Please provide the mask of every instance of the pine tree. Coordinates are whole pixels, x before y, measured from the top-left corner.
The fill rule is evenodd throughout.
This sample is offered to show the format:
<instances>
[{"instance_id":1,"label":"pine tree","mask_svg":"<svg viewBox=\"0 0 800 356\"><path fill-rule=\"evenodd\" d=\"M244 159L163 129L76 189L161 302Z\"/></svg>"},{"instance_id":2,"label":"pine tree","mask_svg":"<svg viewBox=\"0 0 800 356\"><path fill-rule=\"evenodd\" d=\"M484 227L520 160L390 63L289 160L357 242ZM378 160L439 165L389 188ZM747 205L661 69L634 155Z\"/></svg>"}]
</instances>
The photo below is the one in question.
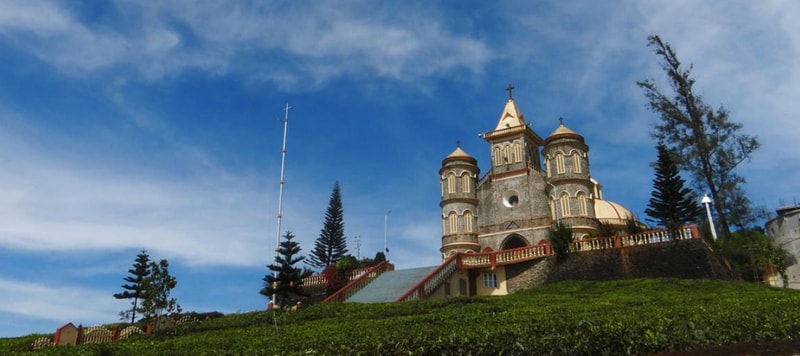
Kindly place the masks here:
<instances>
[{"instance_id":1,"label":"pine tree","mask_svg":"<svg viewBox=\"0 0 800 356\"><path fill-rule=\"evenodd\" d=\"M298 255L301 250L299 243L293 241L294 236L291 231L287 231L275 257L275 263L267 266L272 273L268 274L263 278L264 286L259 293L265 296L270 297L274 296L277 299L272 302L281 307L290 306L302 296L307 296L302 287L303 279L311 275L312 271L295 267L296 264L304 260L306 257Z\"/></svg>"},{"instance_id":2,"label":"pine tree","mask_svg":"<svg viewBox=\"0 0 800 356\"><path fill-rule=\"evenodd\" d=\"M169 274L169 262L165 259L161 259L159 263L153 262L150 263L151 274L143 280L143 289L144 291L141 304L142 314L147 318L158 317L162 315L180 311L180 307L177 303L176 298L170 298L171 291L177 286L177 279Z\"/></svg>"},{"instance_id":3,"label":"pine tree","mask_svg":"<svg viewBox=\"0 0 800 356\"><path fill-rule=\"evenodd\" d=\"M330 199L328 208L326 212L324 224L320 234L310 255L308 264L318 268L323 268L334 265L348 253L344 231L343 212L340 191L338 180L334 186Z\"/></svg>"},{"instance_id":4,"label":"pine tree","mask_svg":"<svg viewBox=\"0 0 800 356\"><path fill-rule=\"evenodd\" d=\"M144 249L137 256L133 268L128 270L129 275L123 279L128 283L121 286L125 291L112 295L117 299L132 299L131 310L122 311L120 314L124 319L131 318L131 323L135 323L136 313L139 309L139 301L144 295L144 282L151 273L149 256Z\"/></svg>"},{"instance_id":5,"label":"pine tree","mask_svg":"<svg viewBox=\"0 0 800 356\"><path fill-rule=\"evenodd\" d=\"M719 221L719 227L724 238L729 239L731 235L730 225L742 227L752 220L753 211L749 200L740 186L746 181L733 170L742 162L749 159L751 155L760 145L755 137L739 133L742 124L730 121L728 110L721 106L715 110L703 101L702 97L694 93L693 87L695 80L691 75L691 66L685 69L668 43L663 43L659 36L648 36L648 44L662 60L661 64L668 77L673 92L666 95L660 91L652 79L637 82L637 85L644 89L649 108L661 116L660 123L656 125L652 136L667 145L680 168L690 173L697 188L701 190L710 192Z\"/></svg>"},{"instance_id":6,"label":"pine tree","mask_svg":"<svg viewBox=\"0 0 800 356\"><path fill-rule=\"evenodd\" d=\"M668 150L663 144L659 144L657 148L658 154L655 165L655 177L653 181L653 192L645 212L651 219L649 220L665 228L676 237L682 226L695 222L700 215L702 210L696 198L691 189L684 187L685 181L680 175L679 171Z\"/></svg>"}]
</instances>

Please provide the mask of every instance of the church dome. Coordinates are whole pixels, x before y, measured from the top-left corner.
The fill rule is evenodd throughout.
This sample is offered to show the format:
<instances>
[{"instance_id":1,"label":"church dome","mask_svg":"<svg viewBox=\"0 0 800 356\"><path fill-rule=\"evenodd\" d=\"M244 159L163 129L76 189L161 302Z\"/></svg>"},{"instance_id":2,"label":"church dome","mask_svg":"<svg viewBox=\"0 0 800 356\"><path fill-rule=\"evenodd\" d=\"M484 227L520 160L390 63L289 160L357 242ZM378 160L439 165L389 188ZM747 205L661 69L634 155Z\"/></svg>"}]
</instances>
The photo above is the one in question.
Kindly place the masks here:
<instances>
[{"instance_id":1,"label":"church dome","mask_svg":"<svg viewBox=\"0 0 800 356\"><path fill-rule=\"evenodd\" d=\"M594 199L595 217L602 223L617 226L626 226L628 220L636 220L635 216L628 209L617 203L600 199Z\"/></svg>"},{"instance_id":2,"label":"church dome","mask_svg":"<svg viewBox=\"0 0 800 356\"><path fill-rule=\"evenodd\" d=\"M562 119L560 124L545 140L545 145L552 141L556 139L563 138L571 138L579 140L580 142L584 142L583 136L565 126Z\"/></svg>"},{"instance_id":3,"label":"church dome","mask_svg":"<svg viewBox=\"0 0 800 356\"><path fill-rule=\"evenodd\" d=\"M455 150L450 154L442 160L442 166L449 162L456 161L464 161L472 164L477 165L477 160L473 157L467 153L458 145Z\"/></svg>"}]
</instances>

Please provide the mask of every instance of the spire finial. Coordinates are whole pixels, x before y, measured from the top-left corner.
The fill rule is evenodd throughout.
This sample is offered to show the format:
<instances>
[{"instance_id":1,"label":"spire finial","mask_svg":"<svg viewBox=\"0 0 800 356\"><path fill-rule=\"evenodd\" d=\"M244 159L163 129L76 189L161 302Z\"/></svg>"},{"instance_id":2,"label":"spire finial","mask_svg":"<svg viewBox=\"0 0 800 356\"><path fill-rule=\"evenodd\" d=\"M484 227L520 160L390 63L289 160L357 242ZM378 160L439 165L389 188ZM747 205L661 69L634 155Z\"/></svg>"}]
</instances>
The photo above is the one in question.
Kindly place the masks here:
<instances>
[{"instance_id":1,"label":"spire finial","mask_svg":"<svg viewBox=\"0 0 800 356\"><path fill-rule=\"evenodd\" d=\"M508 90L509 96L509 100L512 100L513 98L512 92L514 88L510 83L506 89L507 92Z\"/></svg>"},{"instance_id":2,"label":"spire finial","mask_svg":"<svg viewBox=\"0 0 800 356\"><path fill-rule=\"evenodd\" d=\"M563 125L563 117L559 117L559 119L560 125L564 126Z\"/></svg>"},{"instance_id":3,"label":"spire finial","mask_svg":"<svg viewBox=\"0 0 800 356\"><path fill-rule=\"evenodd\" d=\"M460 140L457 140L457 147L460 148Z\"/></svg>"}]
</instances>

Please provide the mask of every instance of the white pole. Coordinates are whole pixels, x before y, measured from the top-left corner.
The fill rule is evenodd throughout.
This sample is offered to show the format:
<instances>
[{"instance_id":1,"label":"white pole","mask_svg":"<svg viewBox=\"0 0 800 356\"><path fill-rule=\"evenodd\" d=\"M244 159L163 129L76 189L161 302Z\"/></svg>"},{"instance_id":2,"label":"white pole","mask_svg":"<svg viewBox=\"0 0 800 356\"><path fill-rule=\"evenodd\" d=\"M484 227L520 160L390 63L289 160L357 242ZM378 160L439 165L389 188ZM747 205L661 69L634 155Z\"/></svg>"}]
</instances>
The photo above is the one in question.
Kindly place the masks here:
<instances>
[{"instance_id":1,"label":"white pole","mask_svg":"<svg viewBox=\"0 0 800 356\"><path fill-rule=\"evenodd\" d=\"M701 201L705 206L711 231L712 233L713 240L716 241L717 239L717 234L715 228L714 222L712 217L710 209L710 205L712 201L708 196L709 195L705 194Z\"/></svg>"},{"instance_id":2,"label":"white pole","mask_svg":"<svg viewBox=\"0 0 800 356\"><path fill-rule=\"evenodd\" d=\"M274 260L277 259L279 250L282 218L282 205L284 181L284 175L286 151L286 145L288 122L288 112L290 108L287 102L284 110L285 112L285 116L283 120L284 127L283 134L282 155L281 162L279 189L278 210L277 219L278 219L276 235L276 242ZM273 292L272 299L273 305L277 305L276 300L276 296ZM277 280L278 273L274 271L274 276Z\"/></svg>"},{"instance_id":3,"label":"white pole","mask_svg":"<svg viewBox=\"0 0 800 356\"><path fill-rule=\"evenodd\" d=\"M388 219L389 214L392 212L391 209L386 212L385 216L384 233L384 248L385 254L389 255L388 254L389 250L388 249L387 235Z\"/></svg>"}]
</instances>

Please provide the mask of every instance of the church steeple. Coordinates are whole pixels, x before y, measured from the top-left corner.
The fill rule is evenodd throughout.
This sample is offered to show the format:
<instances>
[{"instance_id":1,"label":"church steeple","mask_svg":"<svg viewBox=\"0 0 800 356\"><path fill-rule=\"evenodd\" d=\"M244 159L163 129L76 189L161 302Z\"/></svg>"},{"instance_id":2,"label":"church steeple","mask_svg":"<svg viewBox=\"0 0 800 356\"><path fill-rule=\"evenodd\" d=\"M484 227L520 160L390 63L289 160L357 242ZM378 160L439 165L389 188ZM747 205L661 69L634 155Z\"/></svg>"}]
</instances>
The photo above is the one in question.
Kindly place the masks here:
<instances>
[{"instance_id":1,"label":"church steeple","mask_svg":"<svg viewBox=\"0 0 800 356\"><path fill-rule=\"evenodd\" d=\"M485 140L490 143L492 156L492 171L496 174L502 172L507 175L510 171L525 175L527 169L541 170L539 152L539 148L542 144L542 140L526 123L513 97L512 91L514 87L509 85L506 89L510 94L501 114L495 129L482 135Z\"/></svg>"}]
</instances>

